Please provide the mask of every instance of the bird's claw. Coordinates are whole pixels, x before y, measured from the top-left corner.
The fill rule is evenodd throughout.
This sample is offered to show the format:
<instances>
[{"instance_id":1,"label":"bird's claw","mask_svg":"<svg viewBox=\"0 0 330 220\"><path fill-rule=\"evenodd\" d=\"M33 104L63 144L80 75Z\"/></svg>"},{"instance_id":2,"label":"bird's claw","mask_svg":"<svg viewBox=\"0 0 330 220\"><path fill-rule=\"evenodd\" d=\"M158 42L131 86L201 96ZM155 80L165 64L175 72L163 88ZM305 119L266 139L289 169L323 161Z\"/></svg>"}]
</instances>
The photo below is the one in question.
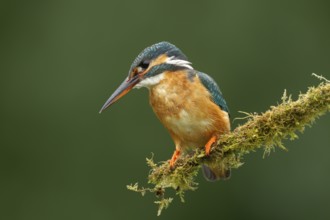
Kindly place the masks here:
<instances>
[{"instance_id":1,"label":"bird's claw","mask_svg":"<svg viewBox=\"0 0 330 220\"><path fill-rule=\"evenodd\" d=\"M205 145L205 153L207 157L210 153L211 147L214 143L215 143L217 138L216 137L214 134Z\"/></svg>"},{"instance_id":2,"label":"bird's claw","mask_svg":"<svg viewBox=\"0 0 330 220\"><path fill-rule=\"evenodd\" d=\"M179 157L181 152L179 151L181 150L175 150L170 161L169 160L170 165L170 169L174 169L175 163L178 158Z\"/></svg>"}]
</instances>

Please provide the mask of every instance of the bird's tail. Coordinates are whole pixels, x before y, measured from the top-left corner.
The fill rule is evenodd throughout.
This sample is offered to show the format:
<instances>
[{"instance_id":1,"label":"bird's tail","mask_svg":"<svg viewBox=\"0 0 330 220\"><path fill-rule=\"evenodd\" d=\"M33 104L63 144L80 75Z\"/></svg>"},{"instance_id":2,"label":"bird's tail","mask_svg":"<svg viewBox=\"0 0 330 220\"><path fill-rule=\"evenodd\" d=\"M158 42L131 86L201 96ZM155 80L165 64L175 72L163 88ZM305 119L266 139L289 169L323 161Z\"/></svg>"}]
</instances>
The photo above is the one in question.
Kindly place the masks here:
<instances>
[{"instance_id":1,"label":"bird's tail","mask_svg":"<svg viewBox=\"0 0 330 220\"><path fill-rule=\"evenodd\" d=\"M204 165L203 163L202 167L203 173L206 180L213 182L219 180L225 180L230 178L231 173L231 169L222 164L208 165Z\"/></svg>"}]
</instances>

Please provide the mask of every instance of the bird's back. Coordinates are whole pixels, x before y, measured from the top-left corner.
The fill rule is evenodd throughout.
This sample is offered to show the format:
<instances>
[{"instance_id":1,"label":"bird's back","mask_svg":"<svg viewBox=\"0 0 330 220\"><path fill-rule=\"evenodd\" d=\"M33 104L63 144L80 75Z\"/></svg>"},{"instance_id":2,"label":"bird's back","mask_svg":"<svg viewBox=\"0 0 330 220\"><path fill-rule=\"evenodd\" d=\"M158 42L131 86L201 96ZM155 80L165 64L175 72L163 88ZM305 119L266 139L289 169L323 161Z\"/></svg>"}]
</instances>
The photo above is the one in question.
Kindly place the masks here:
<instances>
[{"instance_id":1,"label":"bird's back","mask_svg":"<svg viewBox=\"0 0 330 220\"><path fill-rule=\"evenodd\" d=\"M225 100L218 85L217 84L210 76L204 73L200 72L196 72L200 80L205 87L209 92L210 93L213 100L222 110L227 112L229 115L229 109Z\"/></svg>"}]
</instances>

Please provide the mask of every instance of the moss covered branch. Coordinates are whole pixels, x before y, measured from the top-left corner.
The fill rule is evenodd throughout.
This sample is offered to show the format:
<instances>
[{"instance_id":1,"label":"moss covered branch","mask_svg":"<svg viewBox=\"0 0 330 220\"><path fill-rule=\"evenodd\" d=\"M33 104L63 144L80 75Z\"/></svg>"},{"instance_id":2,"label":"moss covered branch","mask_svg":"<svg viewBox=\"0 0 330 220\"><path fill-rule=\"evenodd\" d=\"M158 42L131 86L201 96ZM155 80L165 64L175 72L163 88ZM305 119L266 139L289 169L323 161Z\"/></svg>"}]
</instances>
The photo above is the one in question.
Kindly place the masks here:
<instances>
[{"instance_id":1,"label":"moss covered branch","mask_svg":"<svg viewBox=\"0 0 330 220\"><path fill-rule=\"evenodd\" d=\"M151 169L148 179L153 188L139 188L137 184L128 186L128 189L139 192L143 195L147 192L154 192L159 199L155 203L159 205L158 214L159 216L162 210L168 207L173 198L165 198L165 189L170 188L174 189L183 202L183 195L185 191L197 189L197 184L194 180L199 170L201 164L205 163L210 164L217 163L223 163L226 167L237 168L242 165L242 160L244 155L259 148L264 148L264 153L268 154L277 147L286 150L281 140L288 139L293 139L297 138L296 132L302 132L306 126L310 125L320 116L330 110L330 82L322 77L318 76L323 82L316 87L311 88L304 94L299 95L298 99L294 101L284 92L282 99L282 103L276 106L272 106L269 110L261 114L247 114L247 123L238 127L230 133L222 136L218 142L212 147L210 155L206 156L203 150L196 150L195 155L187 155L179 159L176 164L175 169L171 170L167 161L159 164L154 163L152 158L146 160Z\"/></svg>"}]
</instances>

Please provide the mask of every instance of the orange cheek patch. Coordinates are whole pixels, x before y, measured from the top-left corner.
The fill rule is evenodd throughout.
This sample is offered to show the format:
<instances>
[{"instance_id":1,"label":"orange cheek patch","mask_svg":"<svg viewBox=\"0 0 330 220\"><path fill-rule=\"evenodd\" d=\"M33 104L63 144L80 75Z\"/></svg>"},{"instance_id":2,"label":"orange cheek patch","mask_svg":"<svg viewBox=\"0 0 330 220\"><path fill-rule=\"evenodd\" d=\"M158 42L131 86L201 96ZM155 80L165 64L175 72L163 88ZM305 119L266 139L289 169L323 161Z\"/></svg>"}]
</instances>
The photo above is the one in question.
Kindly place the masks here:
<instances>
[{"instance_id":1,"label":"orange cheek patch","mask_svg":"<svg viewBox=\"0 0 330 220\"><path fill-rule=\"evenodd\" d=\"M134 68L132 72L130 74L129 78L132 78L138 73L137 68Z\"/></svg>"},{"instance_id":2,"label":"orange cheek patch","mask_svg":"<svg viewBox=\"0 0 330 220\"><path fill-rule=\"evenodd\" d=\"M155 60L151 62L149 67L148 69L152 67L166 62L166 59L169 57L165 54L161 55L155 59Z\"/></svg>"}]
</instances>

